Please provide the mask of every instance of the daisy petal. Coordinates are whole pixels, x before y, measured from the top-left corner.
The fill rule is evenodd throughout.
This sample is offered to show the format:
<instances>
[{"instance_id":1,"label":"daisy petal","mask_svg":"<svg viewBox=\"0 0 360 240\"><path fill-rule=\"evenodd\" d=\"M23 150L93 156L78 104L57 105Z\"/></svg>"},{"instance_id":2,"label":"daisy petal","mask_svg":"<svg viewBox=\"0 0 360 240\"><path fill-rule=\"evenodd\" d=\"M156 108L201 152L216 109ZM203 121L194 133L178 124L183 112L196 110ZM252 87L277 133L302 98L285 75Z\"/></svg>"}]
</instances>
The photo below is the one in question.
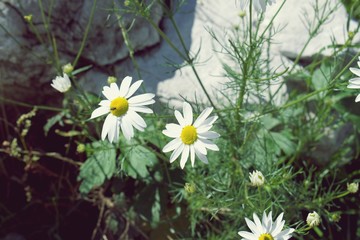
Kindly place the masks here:
<instances>
[{"instance_id":1,"label":"daisy petal","mask_svg":"<svg viewBox=\"0 0 360 240\"><path fill-rule=\"evenodd\" d=\"M221 136L217 133L212 131L208 131L203 133L198 133L198 137L204 139L215 139Z\"/></svg>"},{"instance_id":2,"label":"daisy petal","mask_svg":"<svg viewBox=\"0 0 360 240\"><path fill-rule=\"evenodd\" d=\"M189 145L185 145L183 150L182 153L181 159L180 162L180 167L183 169L188 159L189 155L190 148Z\"/></svg>"},{"instance_id":3,"label":"daisy petal","mask_svg":"<svg viewBox=\"0 0 360 240\"><path fill-rule=\"evenodd\" d=\"M137 81L131 85L126 95L125 94L125 98L127 98L127 99L131 97L138 89L141 85L143 81L144 80L139 80Z\"/></svg>"},{"instance_id":4,"label":"daisy petal","mask_svg":"<svg viewBox=\"0 0 360 240\"><path fill-rule=\"evenodd\" d=\"M178 148L182 143L183 142L179 139L181 138L176 138L174 139L167 144L166 144L162 150L164 153L172 151Z\"/></svg>"},{"instance_id":5,"label":"daisy petal","mask_svg":"<svg viewBox=\"0 0 360 240\"><path fill-rule=\"evenodd\" d=\"M181 127L185 127L186 125L185 119L184 119L182 115L179 111L175 110L174 115L175 113L175 116Z\"/></svg>"},{"instance_id":6,"label":"daisy petal","mask_svg":"<svg viewBox=\"0 0 360 240\"><path fill-rule=\"evenodd\" d=\"M168 129L166 129L162 131L163 134L169 137L174 138L178 138L180 135L175 132L167 130Z\"/></svg>"},{"instance_id":7,"label":"daisy petal","mask_svg":"<svg viewBox=\"0 0 360 240\"><path fill-rule=\"evenodd\" d=\"M180 125L172 123L168 124L165 125L166 129L177 134L179 136L181 135L182 127Z\"/></svg>"},{"instance_id":8,"label":"daisy petal","mask_svg":"<svg viewBox=\"0 0 360 240\"><path fill-rule=\"evenodd\" d=\"M99 104L98 105L105 107L106 107L110 108L111 101L107 100L101 100Z\"/></svg>"},{"instance_id":9,"label":"daisy petal","mask_svg":"<svg viewBox=\"0 0 360 240\"><path fill-rule=\"evenodd\" d=\"M348 69L354 74L358 76L360 76L360 69L351 67L351 68Z\"/></svg>"},{"instance_id":10,"label":"daisy petal","mask_svg":"<svg viewBox=\"0 0 360 240\"><path fill-rule=\"evenodd\" d=\"M131 122L135 122L140 126L144 128L146 128L147 125L143 118L138 114L136 112L129 110L126 115L128 115L128 117L133 121Z\"/></svg>"},{"instance_id":11,"label":"daisy petal","mask_svg":"<svg viewBox=\"0 0 360 240\"><path fill-rule=\"evenodd\" d=\"M194 146L195 150L196 150L202 154L205 155L207 155L207 151L205 146L202 141L197 140L194 144Z\"/></svg>"},{"instance_id":12,"label":"daisy petal","mask_svg":"<svg viewBox=\"0 0 360 240\"><path fill-rule=\"evenodd\" d=\"M209 140L205 139L198 139L199 143L200 142L207 148L214 151L219 151L219 149L217 145L213 143Z\"/></svg>"},{"instance_id":13,"label":"daisy petal","mask_svg":"<svg viewBox=\"0 0 360 240\"><path fill-rule=\"evenodd\" d=\"M243 231L239 231L238 234L239 235L247 240L252 240L257 238L258 237L254 234L249 232Z\"/></svg>"},{"instance_id":14,"label":"daisy petal","mask_svg":"<svg viewBox=\"0 0 360 240\"><path fill-rule=\"evenodd\" d=\"M141 104L146 105L148 104L142 104L145 103L149 101L153 101L155 100L151 99L155 97L155 95L151 93L144 93L146 94L142 94L129 98L131 99L128 99L129 104Z\"/></svg>"},{"instance_id":15,"label":"daisy petal","mask_svg":"<svg viewBox=\"0 0 360 240\"><path fill-rule=\"evenodd\" d=\"M245 218L245 220L248 226L252 232L256 235L260 235L262 233L260 232L259 232L258 228L255 223L247 218Z\"/></svg>"},{"instance_id":16,"label":"daisy petal","mask_svg":"<svg viewBox=\"0 0 360 240\"><path fill-rule=\"evenodd\" d=\"M124 78L121 83L119 92L119 96L127 98L125 97L129 91L129 87L130 87L132 81L132 77L128 76Z\"/></svg>"},{"instance_id":17,"label":"daisy petal","mask_svg":"<svg viewBox=\"0 0 360 240\"><path fill-rule=\"evenodd\" d=\"M187 125L191 125L193 120L193 114L192 109L190 104L186 102L184 102L183 105L183 113L186 126Z\"/></svg>"},{"instance_id":18,"label":"daisy petal","mask_svg":"<svg viewBox=\"0 0 360 240\"><path fill-rule=\"evenodd\" d=\"M192 167L194 167L195 159L195 149L193 145L190 145L190 155L191 163Z\"/></svg>"},{"instance_id":19,"label":"daisy petal","mask_svg":"<svg viewBox=\"0 0 360 240\"><path fill-rule=\"evenodd\" d=\"M355 102L359 102L360 100L360 94L358 94L355 100Z\"/></svg>"},{"instance_id":20,"label":"daisy petal","mask_svg":"<svg viewBox=\"0 0 360 240\"><path fill-rule=\"evenodd\" d=\"M136 112L149 113L153 113L153 110L147 107L137 106L132 106L131 109Z\"/></svg>"},{"instance_id":21,"label":"daisy petal","mask_svg":"<svg viewBox=\"0 0 360 240\"><path fill-rule=\"evenodd\" d=\"M151 99L151 100L143 102L135 103L136 104L132 103L130 104L129 102L129 106L133 107L133 106L137 107L138 106L143 106L153 104L155 103L155 100Z\"/></svg>"},{"instance_id":22,"label":"daisy petal","mask_svg":"<svg viewBox=\"0 0 360 240\"><path fill-rule=\"evenodd\" d=\"M103 89L102 93L107 99L111 101L116 98L119 97L118 92L118 90L114 91L115 87L114 86L112 90L110 87L106 86L104 86ZM116 88L117 88L116 82L111 84L115 84Z\"/></svg>"},{"instance_id":23,"label":"daisy petal","mask_svg":"<svg viewBox=\"0 0 360 240\"><path fill-rule=\"evenodd\" d=\"M213 109L212 107L208 108L207 108L204 110L203 111L198 117L194 123L193 126L196 128L198 128L203 122L211 113Z\"/></svg>"},{"instance_id":24,"label":"daisy petal","mask_svg":"<svg viewBox=\"0 0 360 240\"><path fill-rule=\"evenodd\" d=\"M113 116L115 115L109 114L111 117L107 116L109 117L108 123L108 127L107 125L108 130L107 133L109 142L112 143L114 140L116 132L116 126L118 123L117 117Z\"/></svg>"},{"instance_id":25,"label":"daisy petal","mask_svg":"<svg viewBox=\"0 0 360 240\"><path fill-rule=\"evenodd\" d=\"M110 112L110 109L108 107L104 107L103 106L99 107L92 112L90 119L92 119L108 113Z\"/></svg>"},{"instance_id":26,"label":"daisy petal","mask_svg":"<svg viewBox=\"0 0 360 240\"><path fill-rule=\"evenodd\" d=\"M208 164L208 160L206 156L206 155L203 154L198 151L199 150L195 148L195 153L196 155L203 163Z\"/></svg>"},{"instance_id":27,"label":"daisy petal","mask_svg":"<svg viewBox=\"0 0 360 240\"><path fill-rule=\"evenodd\" d=\"M177 159L182 152L185 146L186 145L182 144L176 149L175 149L170 157L170 163L171 163Z\"/></svg>"},{"instance_id":28,"label":"daisy petal","mask_svg":"<svg viewBox=\"0 0 360 240\"><path fill-rule=\"evenodd\" d=\"M129 120L124 117L123 117L121 121L121 124L120 124L122 132L123 132L124 136L127 140L130 140L134 135L133 128L131 124L130 125Z\"/></svg>"},{"instance_id":29,"label":"daisy petal","mask_svg":"<svg viewBox=\"0 0 360 240\"><path fill-rule=\"evenodd\" d=\"M116 127L116 124L117 120L115 116L109 113L105 120L102 129L101 138L103 141L111 130L112 128ZM112 142L111 140L110 142Z\"/></svg>"}]
</instances>

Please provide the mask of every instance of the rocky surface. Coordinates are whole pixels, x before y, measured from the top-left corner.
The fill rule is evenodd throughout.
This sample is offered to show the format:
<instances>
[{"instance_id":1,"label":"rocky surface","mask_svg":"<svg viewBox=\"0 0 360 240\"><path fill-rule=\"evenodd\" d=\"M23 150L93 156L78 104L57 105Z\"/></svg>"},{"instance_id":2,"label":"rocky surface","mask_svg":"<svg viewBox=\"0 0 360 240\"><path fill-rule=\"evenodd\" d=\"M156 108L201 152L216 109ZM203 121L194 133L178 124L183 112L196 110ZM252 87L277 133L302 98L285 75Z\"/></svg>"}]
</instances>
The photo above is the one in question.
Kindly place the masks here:
<instances>
[{"instance_id":1,"label":"rocky surface","mask_svg":"<svg viewBox=\"0 0 360 240\"><path fill-rule=\"evenodd\" d=\"M31 86L37 90L42 87L46 90L49 83L56 73L52 63L53 50L46 32L46 27L42 19L38 0L19 1L15 0L5 0L0 2L0 85L10 91L16 91L20 88ZM89 19L93 0L68 1L43 1L46 18L50 20L49 27L56 42L60 60L60 65L73 61L80 47L83 35ZM97 3L96 12L80 62L84 64L93 64L97 72L101 69L127 58L128 51L115 15L111 13L113 0L102 0ZM138 17L132 25L133 16L129 14L123 14L123 22L126 27L132 26L129 35L133 48L138 51L157 44L160 40L159 36L153 28L143 20ZM154 5L151 12L154 22L159 24L162 17L162 8L158 5ZM23 16L31 14L33 17L32 21L39 34L39 38L35 35L29 23L24 20ZM53 7L48 5L53 2Z\"/></svg>"}]
</instances>

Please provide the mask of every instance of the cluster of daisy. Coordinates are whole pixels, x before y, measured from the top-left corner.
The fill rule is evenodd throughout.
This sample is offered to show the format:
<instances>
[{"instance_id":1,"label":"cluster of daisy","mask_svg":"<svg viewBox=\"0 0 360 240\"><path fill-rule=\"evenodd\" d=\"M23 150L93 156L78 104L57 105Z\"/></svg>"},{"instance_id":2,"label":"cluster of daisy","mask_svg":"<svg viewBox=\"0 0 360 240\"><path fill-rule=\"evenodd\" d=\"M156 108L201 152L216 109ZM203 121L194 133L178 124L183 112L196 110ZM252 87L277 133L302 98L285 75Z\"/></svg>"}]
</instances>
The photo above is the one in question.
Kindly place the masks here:
<instances>
[{"instance_id":1,"label":"cluster of daisy","mask_svg":"<svg viewBox=\"0 0 360 240\"><path fill-rule=\"evenodd\" d=\"M99 107L92 112L90 119L93 119L103 115L107 115L102 128L101 136L102 140L108 139L110 143L118 141L120 132L122 132L125 138L129 140L134 137L134 128L140 131L144 131L147 125L143 118L138 113L153 113L153 110L147 106L156 103L154 99L155 95L151 93L146 93L138 95L134 95L144 81L138 80L132 84L132 77L127 76L122 81L119 87L112 77L109 82L110 86L104 86L102 93L106 99L99 102ZM179 124L171 123L166 125L163 134L174 139L164 146L163 151L165 153L173 151L170 157L171 163L181 156L180 161L181 168L184 168L185 164L189 158L193 167L196 155L203 163L208 163L207 154L208 149L218 152L219 148L211 140L218 138L219 134L210 130L217 119L217 115L209 117L214 108L205 108L195 121L194 120L192 107L188 102L183 102L183 113L175 110L174 115ZM67 74L64 71L63 77L59 76L53 80L51 86L63 93L69 90L71 86L71 82Z\"/></svg>"}]
</instances>

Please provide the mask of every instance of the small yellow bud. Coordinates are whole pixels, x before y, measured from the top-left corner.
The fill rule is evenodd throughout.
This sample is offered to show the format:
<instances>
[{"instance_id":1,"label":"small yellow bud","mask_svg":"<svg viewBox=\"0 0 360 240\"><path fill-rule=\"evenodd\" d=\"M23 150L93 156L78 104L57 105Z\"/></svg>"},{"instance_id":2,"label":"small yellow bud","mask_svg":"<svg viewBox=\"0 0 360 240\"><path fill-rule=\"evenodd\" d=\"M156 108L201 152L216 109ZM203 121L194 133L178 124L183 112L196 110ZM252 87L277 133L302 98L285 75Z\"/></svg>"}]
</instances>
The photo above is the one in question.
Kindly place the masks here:
<instances>
[{"instance_id":1,"label":"small yellow bud","mask_svg":"<svg viewBox=\"0 0 360 240\"><path fill-rule=\"evenodd\" d=\"M74 68L71 63L67 63L66 65L62 66L62 68L63 72L69 75L74 69Z\"/></svg>"},{"instance_id":2,"label":"small yellow bud","mask_svg":"<svg viewBox=\"0 0 360 240\"><path fill-rule=\"evenodd\" d=\"M112 83L116 83L117 79L117 78L113 76L109 76L107 80L108 84L110 85Z\"/></svg>"},{"instance_id":3,"label":"small yellow bud","mask_svg":"<svg viewBox=\"0 0 360 240\"><path fill-rule=\"evenodd\" d=\"M185 183L185 184L184 188L186 192L190 194L195 192L196 188L195 184L191 183Z\"/></svg>"},{"instance_id":4,"label":"small yellow bud","mask_svg":"<svg viewBox=\"0 0 360 240\"><path fill-rule=\"evenodd\" d=\"M348 33L348 37L351 39L353 39L353 38L355 34L353 31L349 31Z\"/></svg>"},{"instance_id":5,"label":"small yellow bud","mask_svg":"<svg viewBox=\"0 0 360 240\"><path fill-rule=\"evenodd\" d=\"M240 11L238 15L240 18L244 18L246 15L246 11Z\"/></svg>"},{"instance_id":6,"label":"small yellow bud","mask_svg":"<svg viewBox=\"0 0 360 240\"><path fill-rule=\"evenodd\" d=\"M329 218L330 221L335 222L339 222L341 218L341 216L339 212L333 212L335 213L330 213Z\"/></svg>"},{"instance_id":7,"label":"small yellow bud","mask_svg":"<svg viewBox=\"0 0 360 240\"><path fill-rule=\"evenodd\" d=\"M359 183L347 183L347 190L351 193L355 193L357 192L359 187Z\"/></svg>"},{"instance_id":8,"label":"small yellow bud","mask_svg":"<svg viewBox=\"0 0 360 240\"><path fill-rule=\"evenodd\" d=\"M76 152L77 151L78 153L82 153L85 152L85 145L83 144L78 144Z\"/></svg>"},{"instance_id":9,"label":"small yellow bud","mask_svg":"<svg viewBox=\"0 0 360 240\"><path fill-rule=\"evenodd\" d=\"M29 23L31 23L33 18L33 15L31 14L27 15L25 15L24 18L25 21Z\"/></svg>"}]
</instances>

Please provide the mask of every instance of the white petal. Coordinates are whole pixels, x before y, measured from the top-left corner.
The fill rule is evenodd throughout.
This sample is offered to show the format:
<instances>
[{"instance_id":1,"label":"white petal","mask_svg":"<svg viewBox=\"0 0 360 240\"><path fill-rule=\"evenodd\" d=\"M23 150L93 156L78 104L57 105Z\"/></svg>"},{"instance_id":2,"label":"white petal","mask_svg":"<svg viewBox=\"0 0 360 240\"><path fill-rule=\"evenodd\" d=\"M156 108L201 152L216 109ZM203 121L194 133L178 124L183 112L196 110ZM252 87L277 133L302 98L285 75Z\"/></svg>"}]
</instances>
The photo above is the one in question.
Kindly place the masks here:
<instances>
[{"instance_id":1,"label":"white petal","mask_svg":"<svg viewBox=\"0 0 360 240\"><path fill-rule=\"evenodd\" d=\"M182 152L185 146L185 144L181 144L177 149L175 149L170 157L170 163L171 163L177 159Z\"/></svg>"},{"instance_id":2,"label":"white petal","mask_svg":"<svg viewBox=\"0 0 360 240\"><path fill-rule=\"evenodd\" d=\"M283 213L281 213L277 218L273 227L272 231L271 231L273 235L274 236L278 235L282 229L284 225L285 221L282 221Z\"/></svg>"},{"instance_id":3,"label":"white petal","mask_svg":"<svg viewBox=\"0 0 360 240\"><path fill-rule=\"evenodd\" d=\"M119 96L124 97L126 96L129 91L129 88L131 84L132 78L133 77L128 76L124 78L121 83L119 92Z\"/></svg>"},{"instance_id":4,"label":"white petal","mask_svg":"<svg viewBox=\"0 0 360 240\"><path fill-rule=\"evenodd\" d=\"M131 85L126 95L125 94L125 98L127 98L127 99L131 97L138 89L141 85L143 81L144 80L139 80L137 81Z\"/></svg>"},{"instance_id":5,"label":"white petal","mask_svg":"<svg viewBox=\"0 0 360 240\"><path fill-rule=\"evenodd\" d=\"M212 125L218 118L218 116L213 116L211 117L210 117L203 122L202 125Z\"/></svg>"},{"instance_id":6,"label":"white petal","mask_svg":"<svg viewBox=\"0 0 360 240\"><path fill-rule=\"evenodd\" d=\"M239 231L238 234L239 235L244 238L246 239L244 240L256 240L258 239L257 236L252 233L244 231Z\"/></svg>"},{"instance_id":7,"label":"white petal","mask_svg":"<svg viewBox=\"0 0 360 240\"><path fill-rule=\"evenodd\" d=\"M105 97L109 100L111 101L116 98L120 96L119 95L118 92L119 94L118 88L116 84L117 83L112 83L111 85L112 87L105 86L104 85L103 90L102 92Z\"/></svg>"},{"instance_id":8,"label":"white petal","mask_svg":"<svg viewBox=\"0 0 360 240\"><path fill-rule=\"evenodd\" d=\"M279 233L276 237L276 238L281 239L281 238L285 240L289 239L291 236L290 234L294 232L295 229L291 228L287 229Z\"/></svg>"},{"instance_id":9,"label":"white petal","mask_svg":"<svg viewBox=\"0 0 360 240\"><path fill-rule=\"evenodd\" d=\"M167 136L173 138L177 138L181 136L175 132L167 130L168 129L166 129L162 131L163 134Z\"/></svg>"},{"instance_id":10,"label":"white petal","mask_svg":"<svg viewBox=\"0 0 360 240\"><path fill-rule=\"evenodd\" d=\"M349 83L352 83L360 85L360 77L355 77L357 78L353 78L349 80Z\"/></svg>"},{"instance_id":11,"label":"white petal","mask_svg":"<svg viewBox=\"0 0 360 240\"><path fill-rule=\"evenodd\" d=\"M179 135L177 136L180 136L182 131L182 127L180 125L172 123L168 124L165 125L166 129L177 134Z\"/></svg>"},{"instance_id":12,"label":"white petal","mask_svg":"<svg viewBox=\"0 0 360 240\"><path fill-rule=\"evenodd\" d=\"M197 140L194 144L194 146L195 150L196 150L202 154L205 155L207 155L207 151L205 146L201 141Z\"/></svg>"},{"instance_id":13,"label":"white petal","mask_svg":"<svg viewBox=\"0 0 360 240\"><path fill-rule=\"evenodd\" d=\"M162 150L164 153L172 151L178 148L182 143L183 142L179 139L181 138L176 138L174 139L167 144L166 144Z\"/></svg>"},{"instance_id":14,"label":"white petal","mask_svg":"<svg viewBox=\"0 0 360 240\"><path fill-rule=\"evenodd\" d=\"M209 140L203 139L198 139L197 142L200 142L207 148L214 151L219 151L219 150L218 146Z\"/></svg>"},{"instance_id":15,"label":"white petal","mask_svg":"<svg viewBox=\"0 0 360 240\"><path fill-rule=\"evenodd\" d=\"M175 110L175 111L174 113L177 120L181 126L181 127L185 127L186 125L186 123L182 115L179 111Z\"/></svg>"},{"instance_id":16,"label":"white petal","mask_svg":"<svg viewBox=\"0 0 360 240\"><path fill-rule=\"evenodd\" d=\"M247 218L245 218L245 220L247 224L250 229L254 234L259 235L261 234L261 230L259 229L258 228L255 223Z\"/></svg>"},{"instance_id":17,"label":"white petal","mask_svg":"<svg viewBox=\"0 0 360 240\"><path fill-rule=\"evenodd\" d=\"M101 100L99 104L98 105L105 107L106 107L110 108L111 101L107 100Z\"/></svg>"},{"instance_id":18,"label":"white petal","mask_svg":"<svg viewBox=\"0 0 360 240\"><path fill-rule=\"evenodd\" d=\"M134 135L133 127L132 126L129 122L128 119L125 118L125 115L121 120L121 124L120 124L122 132L123 132L124 136L127 140L130 140Z\"/></svg>"},{"instance_id":19,"label":"white petal","mask_svg":"<svg viewBox=\"0 0 360 240\"><path fill-rule=\"evenodd\" d=\"M360 94L358 94L355 100L355 102L359 102L360 100Z\"/></svg>"},{"instance_id":20,"label":"white petal","mask_svg":"<svg viewBox=\"0 0 360 240\"><path fill-rule=\"evenodd\" d=\"M198 134L204 133L207 132L211 129L213 125L202 125L196 129Z\"/></svg>"},{"instance_id":21,"label":"white petal","mask_svg":"<svg viewBox=\"0 0 360 240\"><path fill-rule=\"evenodd\" d=\"M348 69L354 74L358 76L360 76L360 69L358 68L354 68L352 67Z\"/></svg>"},{"instance_id":22,"label":"white petal","mask_svg":"<svg viewBox=\"0 0 360 240\"><path fill-rule=\"evenodd\" d=\"M149 113L153 113L153 110L147 107L137 106L131 106L131 109L136 112Z\"/></svg>"},{"instance_id":23,"label":"white petal","mask_svg":"<svg viewBox=\"0 0 360 240\"><path fill-rule=\"evenodd\" d=\"M193 120L193 114L192 109L190 104L186 102L184 102L183 105L183 113L186 126L187 125L191 125Z\"/></svg>"},{"instance_id":24,"label":"white petal","mask_svg":"<svg viewBox=\"0 0 360 240\"><path fill-rule=\"evenodd\" d=\"M131 99L128 99L129 104L140 104L144 102L146 102L151 100L153 100L151 99L155 97L155 95L151 93L144 93L146 94L142 94L129 98Z\"/></svg>"},{"instance_id":25,"label":"white petal","mask_svg":"<svg viewBox=\"0 0 360 240\"><path fill-rule=\"evenodd\" d=\"M147 127L147 125L143 118L137 113L131 110L129 110L126 115L128 115L133 122L135 122L142 127L145 128Z\"/></svg>"},{"instance_id":26,"label":"white petal","mask_svg":"<svg viewBox=\"0 0 360 240\"><path fill-rule=\"evenodd\" d=\"M183 150L182 153L181 159L180 162L180 167L183 169L188 159L189 155L190 148L189 145L185 145Z\"/></svg>"},{"instance_id":27,"label":"white petal","mask_svg":"<svg viewBox=\"0 0 360 240\"><path fill-rule=\"evenodd\" d=\"M196 120L193 125L196 128L198 128L203 122L211 113L213 109L214 108L210 107L202 111L202 113L200 114Z\"/></svg>"},{"instance_id":28,"label":"white petal","mask_svg":"<svg viewBox=\"0 0 360 240\"><path fill-rule=\"evenodd\" d=\"M111 114L109 114L111 117L108 116L108 125L105 127L108 129L107 132L109 142L112 143L114 140L116 132L116 128L118 123L117 117ZM102 136L106 136L106 134L102 134Z\"/></svg>"},{"instance_id":29,"label":"white petal","mask_svg":"<svg viewBox=\"0 0 360 240\"><path fill-rule=\"evenodd\" d=\"M117 119L116 124L114 130L113 142L118 142L119 138L120 128L119 122Z\"/></svg>"},{"instance_id":30,"label":"white petal","mask_svg":"<svg viewBox=\"0 0 360 240\"><path fill-rule=\"evenodd\" d=\"M198 151L199 150L195 148L195 153L196 155L203 163L208 164L208 160L206 156L206 155L203 154Z\"/></svg>"},{"instance_id":31,"label":"white petal","mask_svg":"<svg viewBox=\"0 0 360 240\"><path fill-rule=\"evenodd\" d=\"M155 100L152 99L144 102L134 103L129 103L130 108L131 107L135 107L149 105L155 103Z\"/></svg>"},{"instance_id":32,"label":"white petal","mask_svg":"<svg viewBox=\"0 0 360 240\"><path fill-rule=\"evenodd\" d=\"M261 232L265 232L265 229L263 229L262 224L256 213L253 213L253 216L254 222L259 230Z\"/></svg>"},{"instance_id":33,"label":"white petal","mask_svg":"<svg viewBox=\"0 0 360 240\"><path fill-rule=\"evenodd\" d=\"M92 112L90 119L92 119L108 113L110 112L110 109L108 107L104 107L103 106L99 107Z\"/></svg>"},{"instance_id":34,"label":"white petal","mask_svg":"<svg viewBox=\"0 0 360 240\"><path fill-rule=\"evenodd\" d=\"M212 131L208 131L203 133L198 133L198 137L204 139L215 139L221 136L217 133Z\"/></svg>"},{"instance_id":35,"label":"white petal","mask_svg":"<svg viewBox=\"0 0 360 240\"><path fill-rule=\"evenodd\" d=\"M195 150L194 145L190 145L190 155L191 163L192 167L194 167L195 159Z\"/></svg>"},{"instance_id":36,"label":"white petal","mask_svg":"<svg viewBox=\"0 0 360 240\"><path fill-rule=\"evenodd\" d=\"M111 130L112 132L112 128L116 127L116 124L117 120L115 116L109 113L105 120L103 125L102 130L101 137L103 141Z\"/></svg>"}]
</instances>

